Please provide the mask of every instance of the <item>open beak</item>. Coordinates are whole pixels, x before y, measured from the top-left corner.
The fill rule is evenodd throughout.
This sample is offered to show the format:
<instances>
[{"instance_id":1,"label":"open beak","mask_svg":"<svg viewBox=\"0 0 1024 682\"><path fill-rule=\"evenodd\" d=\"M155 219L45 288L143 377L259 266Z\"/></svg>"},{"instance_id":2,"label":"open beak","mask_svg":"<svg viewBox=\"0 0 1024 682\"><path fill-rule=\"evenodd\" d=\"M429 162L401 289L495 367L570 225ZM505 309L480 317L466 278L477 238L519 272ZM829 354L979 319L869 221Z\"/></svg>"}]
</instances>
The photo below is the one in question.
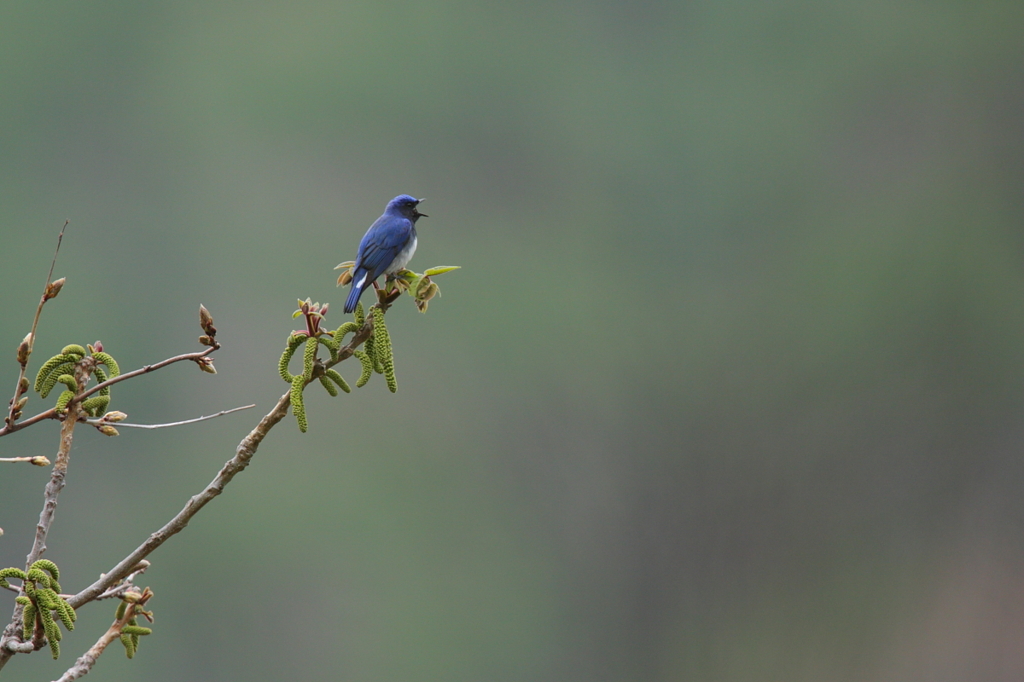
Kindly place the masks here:
<instances>
[{"instance_id":1,"label":"open beak","mask_svg":"<svg viewBox=\"0 0 1024 682\"><path fill-rule=\"evenodd\" d=\"M418 204L425 200L426 199L418 199L417 204L416 213L417 217L429 217L428 215L423 213L419 212L418 208Z\"/></svg>"}]
</instances>

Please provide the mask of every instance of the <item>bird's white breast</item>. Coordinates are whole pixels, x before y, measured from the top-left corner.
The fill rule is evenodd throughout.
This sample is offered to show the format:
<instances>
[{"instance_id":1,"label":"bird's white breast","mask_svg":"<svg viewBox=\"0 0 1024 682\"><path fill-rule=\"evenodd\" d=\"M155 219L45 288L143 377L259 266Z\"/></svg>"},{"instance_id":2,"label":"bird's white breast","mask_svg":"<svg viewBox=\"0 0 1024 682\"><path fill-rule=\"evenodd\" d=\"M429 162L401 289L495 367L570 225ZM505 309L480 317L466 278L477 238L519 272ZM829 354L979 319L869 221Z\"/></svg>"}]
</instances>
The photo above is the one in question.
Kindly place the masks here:
<instances>
[{"instance_id":1,"label":"bird's white breast","mask_svg":"<svg viewBox=\"0 0 1024 682\"><path fill-rule=\"evenodd\" d=\"M385 272L387 274L393 274L403 269L411 259L417 247L417 238L414 234L412 238L408 243L396 256Z\"/></svg>"}]
</instances>

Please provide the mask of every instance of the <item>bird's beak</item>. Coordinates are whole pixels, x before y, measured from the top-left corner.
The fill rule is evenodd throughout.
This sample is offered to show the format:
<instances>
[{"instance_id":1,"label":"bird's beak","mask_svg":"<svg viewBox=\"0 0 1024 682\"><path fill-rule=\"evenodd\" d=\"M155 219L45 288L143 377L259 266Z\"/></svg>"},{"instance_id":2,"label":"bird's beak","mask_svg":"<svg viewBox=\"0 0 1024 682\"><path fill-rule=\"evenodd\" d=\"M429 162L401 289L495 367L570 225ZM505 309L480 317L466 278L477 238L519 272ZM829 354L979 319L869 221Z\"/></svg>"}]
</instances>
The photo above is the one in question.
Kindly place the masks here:
<instances>
[{"instance_id":1,"label":"bird's beak","mask_svg":"<svg viewBox=\"0 0 1024 682\"><path fill-rule=\"evenodd\" d=\"M418 204L426 200L424 199L418 199L417 204L416 213L418 217L429 217L428 215L423 213L419 212L418 208Z\"/></svg>"}]
</instances>

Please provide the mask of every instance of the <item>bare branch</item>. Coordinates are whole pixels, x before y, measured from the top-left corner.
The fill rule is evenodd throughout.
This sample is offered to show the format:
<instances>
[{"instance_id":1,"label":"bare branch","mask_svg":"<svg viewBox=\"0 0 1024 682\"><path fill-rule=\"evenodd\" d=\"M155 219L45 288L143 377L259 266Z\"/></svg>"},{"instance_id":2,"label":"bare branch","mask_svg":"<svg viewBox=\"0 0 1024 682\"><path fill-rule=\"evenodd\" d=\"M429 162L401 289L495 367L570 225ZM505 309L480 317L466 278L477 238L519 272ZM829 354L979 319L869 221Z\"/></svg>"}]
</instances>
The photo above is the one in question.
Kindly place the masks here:
<instances>
[{"instance_id":1,"label":"bare branch","mask_svg":"<svg viewBox=\"0 0 1024 682\"><path fill-rule=\"evenodd\" d=\"M237 446L235 455L225 463L215 478L200 492L188 500L183 509L161 528L152 534L136 549L90 586L68 599L69 604L75 609L97 598L113 585L128 575L135 566L170 538L185 528L194 515L208 503L221 493L234 476L246 468L267 433L287 415L290 402L290 390L282 395L272 410L263 417L259 423ZM373 332L373 315L368 315L364 324L347 345L338 352L338 360L327 362L328 368L350 357L353 353ZM0 665L5 652L0 647Z\"/></svg>"},{"instance_id":2,"label":"bare branch","mask_svg":"<svg viewBox=\"0 0 1024 682\"><path fill-rule=\"evenodd\" d=\"M10 402L9 412L5 420L5 428L12 426L15 422L15 413L18 409L17 405L21 396L26 392L24 381L28 358L33 349L36 331L41 312L45 302L57 294L51 295L51 279L64 232L70 221L66 220L59 234L57 243L42 295L36 311L30 333L23 342L26 346L23 358L19 347L19 357L20 371L14 395Z\"/></svg>"},{"instance_id":3,"label":"bare branch","mask_svg":"<svg viewBox=\"0 0 1024 682\"><path fill-rule=\"evenodd\" d=\"M58 497L65 484L65 479L73 437L73 432L77 422L76 415L78 408L74 406L62 424L60 444L55 465L44 491L44 506L40 515L32 548L26 559L26 573L32 564L40 558L46 549L45 541L54 518ZM42 646L42 639L36 636L29 642L20 645L20 625L24 608L22 604L16 602L10 623L6 627L0 641L0 668L2 668L11 655L26 644L30 646L30 651ZM76 375L82 371L78 368ZM82 378L78 376L80 383Z\"/></svg>"},{"instance_id":4,"label":"bare branch","mask_svg":"<svg viewBox=\"0 0 1024 682\"><path fill-rule=\"evenodd\" d=\"M125 373L93 386L79 394L72 402L72 404L80 402L95 393L105 388L134 377L158 370L173 363L190 360L195 361L208 355L220 348L220 344L216 344L202 351L180 355Z\"/></svg>"},{"instance_id":5,"label":"bare branch","mask_svg":"<svg viewBox=\"0 0 1024 682\"><path fill-rule=\"evenodd\" d=\"M239 411L253 408L256 404L248 405L222 411L215 414L172 423L152 424L135 424L123 422L117 422L117 428L128 427L146 429L154 429L172 427L195 423L215 418ZM106 423L103 419L98 419L94 420L87 420L87 423L94 426Z\"/></svg>"},{"instance_id":6,"label":"bare branch","mask_svg":"<svg viewBox=\"0 0 1024 682\"><path fill-rule=\"evenodd\" d=\"M290 390L281 396L276 404L240 442L233 457L227 461L214 479L199 493L190 498L181 511L93 584L66 600L75 609L91 601L112 596L119 590L118 583L138 572L146 557L174 535L183 530L195 514L222 492L234 476L246 468L263 440L272 428L286 416L290 405ZM20 604L0 641L0 669L14 653L30 652L44 645L44 640L21 643L20 632ZM106 386L161 368L174 362L203 358L221 346L215 343L203 352L181 355L119 376L78 395L69 406L70 413L75 415L76 403ZM109 637L117 622L60 680L73 680L87 673L95 662L96 658L116 635ZM321 365L321 372L351 357L355 351L373 332L373 315L368 315L362 327L357 331L348 344L338 351L337 358ZM45 549L45 532L40 536L37 528L37 541L29 558L36 557ZM70 433L78 419L69 417L64 420L68 434L67 443L70 450ZM56 473L62 466L66 469L66 456L59 453L52 484L58 477ZM45 413L32 419L39 420L46 418ZM49 484L47 490L47 503L51 498ZM58 481L63 487L63 470ZM54 506L57 498L55 493L52 497ZM41 514L40 527L44 526Z\"/></svg>"},{"instance_id":7,"label":"bare branch","mask_svg":"<svg viewBox=\"0 0 1024 682\"><path fill-rule=\"evenodd\" d=\"M125 592L134 587L132 583L135 578L144 572L152 564L147 560L143 560L135 566L133 571L127 576L126 576L121 584L109 589L97 597L96 600L101 600L111 598L119 598L123 596ZM74 595L60 595L67 599Z\"/></svg>"},{"instance_id":8,"label":"bare branch","mask_svg":"<svg viewBox=\"0 0 1024 682\"><path fill-rule=\"evenodd\" d=\"M157 370L174 363L188 360L196 361L219 349L221 345L217 344L201 351L179 355L151 365L147 365L136 370L123 374L91 387L78 395L69 405L74 405L102 389L128 379ZM52 408L13 425L9 424L0 429L0 437L4 436L43 420L57 418L56 409Z\"/></svg>"},{"instance_id":9,"label":"bare branch","mask_svg":"<svg viewBox=\"0 0 1024 682\"><path fill-rule=\"evenodd\" d=\"M0 458L0 463L20 463L25 462L40 466L47 466L50 464L50 460L44 456L26 456L22 457Z\"/></svg>"},{"instance_id":10,"label":"bare branch","mask_svg":"<svg viewBox=\"0 0 1024 682\"><path fill-rule=\"evenodd\" d=\"M107 630L87 652L77 659L76 663L63 674L56 682L70 682L84 676L90 671L104 651L106 647L116 639L120 638L122 631L129 621L137 615L133 605L129 605L122 616L114 621ZM138 603L144 606L148 600L148 596ZM147 587L144 594L152 595Z\"/></svg>"}]
</instances>

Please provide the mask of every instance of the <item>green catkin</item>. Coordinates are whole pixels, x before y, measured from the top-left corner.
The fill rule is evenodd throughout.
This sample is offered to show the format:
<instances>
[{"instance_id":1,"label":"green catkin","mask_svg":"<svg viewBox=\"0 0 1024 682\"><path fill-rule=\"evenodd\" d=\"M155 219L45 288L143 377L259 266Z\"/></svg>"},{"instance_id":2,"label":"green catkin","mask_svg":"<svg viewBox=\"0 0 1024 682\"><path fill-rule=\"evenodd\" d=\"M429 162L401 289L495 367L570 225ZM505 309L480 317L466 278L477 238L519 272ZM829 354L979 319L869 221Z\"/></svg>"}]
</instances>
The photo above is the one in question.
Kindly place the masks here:
<instances>
[{"instance_id":1,"label":"green catkin","mask_svg":"<svg viewBox=\"0 0 1024 682\"><path fill-rule=\"evenodd\" d=\"M364 309L362 303L358 301L356 308L354 312L354 318L355 322L360 328L364 325L365 321Z\"/></svg>"},{"instance_id":2,"label":"green catkin","mask_svg":"<svg viewBox=\"0 0 1024 682\"><path fill-rule=\"evenodd\" d=\"M279 364L279 371L281 376L287 383L291 383L294 377L288 370L289 363L297 348L304 343L307 337L304 335L293 335L288 338L286 345L286 349L282 355Z\"/></svg>"},{"instance_id":3,"label":"green catkin","mask_svg":"<svg viewBox=\"0 0 1024 682\"><path fill-rule=\"evenodd\" d=\"M338 390L336 386L325 376L320 376L319 380L321 384L325 389L332 397L336 397L338 394Z\"/></svg>"},{"instance_id":4,"label":"green catkin","mask_svg":"<svg viewBox=\"0 0 1024 682\"><path fill-rule=\"evenodd\" d=\"M45 583L47 586L50 578L42 569L33 564L26 574L26 579L32 583L41 582ZM34 583L31 588L35 589Z\"/></svg>"},{"instance_id":5,"label":"green catkin","mask_svg":"<svg viewBox=\"0 0 1024 682\"><path fill-rule=\"evenodd\" d=\"M65 390L59 397L54 410L59 414L64 413L68 405L75 396L76 394L70 391Z\"/></svg>"},{"instance_id":6,"label":"green catkin","mask_svg":"<svg viewBox=\"0 0 1024 682\"><path fill-rule=\"evenodd\" d=\"M62 353L49 359L40 369L35 380L34 391L41 392L44 381L60 366L66 364L72 367L78 361L78 357L71 355L67 355Z\"/></svg>"},{"instance_id":7,"label":"green catkin","mask_svg":"<svg viewBox=\"0 0 1024 682\"><path fill-rule=\"evenodd\" d=\"M40 387L36 389L40 394L45 399L58 382L59 377L63 375L69 375L74 373L75 365L72 363L63 363L53 368L52 372L44 379Z\"/></svg>"},{"instance_id":8,"label":"green catkin","mask_svg":"<svg viewBox=\"0 0 1024 682\"><path fill-rule=\"evenodd\" d=\"M30 573L36 569L49 573L50 575L49 581L50 581L49 587L59 592L61 591L60 585L55 582L59 579L59 569L55 563L46 559L39 559L32 564L30 568Z\"/></svg>"},{"instance_id":9,"label":"green catkin","mask_svg":"<svg viewBox=\"0 0 1024 682\"><path fill-rule=\"evenodd\" d=\"M364 343L364 348L366 353L370 359L372 369L378 373L382 373L382 368L378 369L379 365L376 358L376 354L374 348L374 337L372 334Z\"/></svg>"},{"instance_id":10,"label":"green catkin","mask_svg":"<svg viewBox=\"0 0 1024 682\"><path fill-rule=\"evenodd\" d=\"M335 369L327 369L324 374L337 384L339 388L346 393L350 393L351 389L343 377Z\"/></svg>"},{"instance_id":11,"label":"green catkin","mask_svg":"<svg viewBox=\"0 0 1024 682\"><path fill-rule=\"evenodd\" d=\"M124 633L120 634L120 640L126 651L126 655L128 659L133 659L135 652L135 648L130 634Z\"/></svg>"},{"instance_id":12,"label":"green catkin","mask_svg":"<svg viewBox=\"0 0 1024 682\"><path fill-rule=\"evenodd\" d=\"M341 325L334 333L334 339L338 344L340 350L344 336L349 333L358 331L362 325L349 321Z\"/></svg>"},{"instance_id":13,"label":"green catkin","mask_svg":"<svg viewBox=\"0 0 1024 682\"><path fill-rule=\"evenodd\" d=\"M308 427L303 402L303 389L305 384L303 375L299 375L293 378L290 395L293 413L297 420L298 426L301 432L305 433Z\"/></svg>"},{"instance_id":14,"label":"green catkin","mask_svg":"<svg viewBox=\"0 0 1024 682\"><path fill-rule=\"evenodd\" d=\"M110 402L110 397L103 395L96 395L82 402L82 409L89 415L95 417L106 411L106 409Z\"/></svg>"},{"instance_id":15,"label":"green catkin","mask_svg":"<svg viewBox=\"0 0 1024 682\"><path fill-rule=\"evenodd\" d=\"M78 385L77 381L73 375L69 374L64 374L58 377L58 382L64 384L70 391L77 392L78 390Z\"/></svg>"},{"instance_id":16,"label":"green catkin","mask_svg":"<svg viewBox=\"0 0 1024 682\"><path fill-rule=\"evenodd\" d=\"M75 344L71 344L64 347L61 352L64 355L77 355L79 359L85 356L86 352L85 348L79 345Z\"/></svg>"},{"instance_id":17,"label":"green catkin","mask_svg":"<svg viewBox=\"0 0 1024 682\"><path fill-rule=\"evenodd\" d=\"M100 384L108 380L108 378L113 378L107 376L106 372L98 365L93 368L94 375L98 384ZM110 391L110 387L108 386L99 391L98 395L103 396L109 396Z\"/></svg>"},{"instance_id":18,"label":"green catkin","mask_svg":"<svg viewBox=\"0 0 1024 682\"><path fill-rule=\"evenodd\" d=\"M147 635L152 634L152 629L146 627L135 625L125 625L122 631L134 636L143 636Z\"/></svg>"},{"instance_id":19,"label":"green catkin","mask_svg":"<svg viewBox=\"0 0 1024 682\"><path fill-rule=\"evenodd\" d=\"M37 612L43 624L44 631L50 647L53 659L58 659L60 651L59 644L61 636L60 632L49 610L41 605L37 605Z\"/></svg>"},{"instance_id":20,"label":"green catkin","mask_svg":"<svg viewBox=\"0 0 1024 682\"><path fill-rule=\"evenodd\" d=\"M15 567L0 569L0 587L5 588L10 586L6 579L12 577L24 580L26 577L24 571Z\"/></svg>"},{"instance_id":21,"label":"green catkin","mask_svg":"<svg viewBox=\"0 0 1024 682\"><path fill-rule=\"evenodd\" d=\"M104 352L94 352L93 357L97 363L106 365L110 373L110 379L119 376L120 372L119 367L115 360L108 354Z\"/></svg>"},{"instance_id":22,"label":"green catkin","mask_svg":"<svg viewBox=\"0 0 1024 682\"><path fill-rule=\"evenodd\" d=\"M137 627L137 618L133 617L128 622L125 628L121 629L123 634L127 628L127 634L130 636L133 650L137 651L139 644L139 639L140 635L133 629Z\"/></svg>"},{"instance_id":23,"label":"green catkin","mask_svg":"<svg viewBox=\"0 0 1024 682\"><path fill-rule=\"evenodd\" d=\"M359 359L362 365L362 374L356 383L356 387L360 388L368 382L373 372L373 363L367 352L356 350L352 354Z\"/></svg>"},{"instance_id":24,"label":"green catkin","mask_svg":"<svg viewBox=\"0 0 1024 682\"><path fill-rule=\"evenodd\" d=\"M309 337L306 342L303 359L304 363L304 367L303 378L308 382L312 377L313 369L319 340L315 337Z\"/></svg>"},{"instance_id":25,"label":"green catkin","mask_svg":"<svg viewBox=\"0 0 1024 682\"><path fill-rule=\"evenodd\" d=\"M74 628L74 624L77 619L77 614L67 601L58 597L57 606L58 616L68 631L72 631Z\"/></svg>"},{"instance_id":26,"label":"green catkin","mask_svg":"<svg viewBox=\"0 0 1024 682\"><path fill-rule=\"evenodd\" d=\"M394 394L397 389L397 383L394 370L393 354L389 335L385 324L383 311L378 308L374 310L374 348L375 354L382 368L382 372L385 376L389 390Z\"/></svg>"},{"instance_id":27,"label":"green catkin","mask_svg":"<svg viewBox=\"0 0 1024 682\"><path fill-rule=\"evenodd\" d=\"M336 339L326 334L317 338L319 343L325 346L328 350L332 361L338 361L338 355L339 345Z\"/></svg>"},{"instance_id":28,"label":"green catkin","mask_svg":"<svg viewBox=\"0 0 1024 682\"><path fill-rule=\"evenodd\" d=\"M26 597L23 598L29 602L24 604L23 619L23 639L27 641L32 639L34 633L36 621L36 607L34 603Z\"/></svg>"}]
</instances>

